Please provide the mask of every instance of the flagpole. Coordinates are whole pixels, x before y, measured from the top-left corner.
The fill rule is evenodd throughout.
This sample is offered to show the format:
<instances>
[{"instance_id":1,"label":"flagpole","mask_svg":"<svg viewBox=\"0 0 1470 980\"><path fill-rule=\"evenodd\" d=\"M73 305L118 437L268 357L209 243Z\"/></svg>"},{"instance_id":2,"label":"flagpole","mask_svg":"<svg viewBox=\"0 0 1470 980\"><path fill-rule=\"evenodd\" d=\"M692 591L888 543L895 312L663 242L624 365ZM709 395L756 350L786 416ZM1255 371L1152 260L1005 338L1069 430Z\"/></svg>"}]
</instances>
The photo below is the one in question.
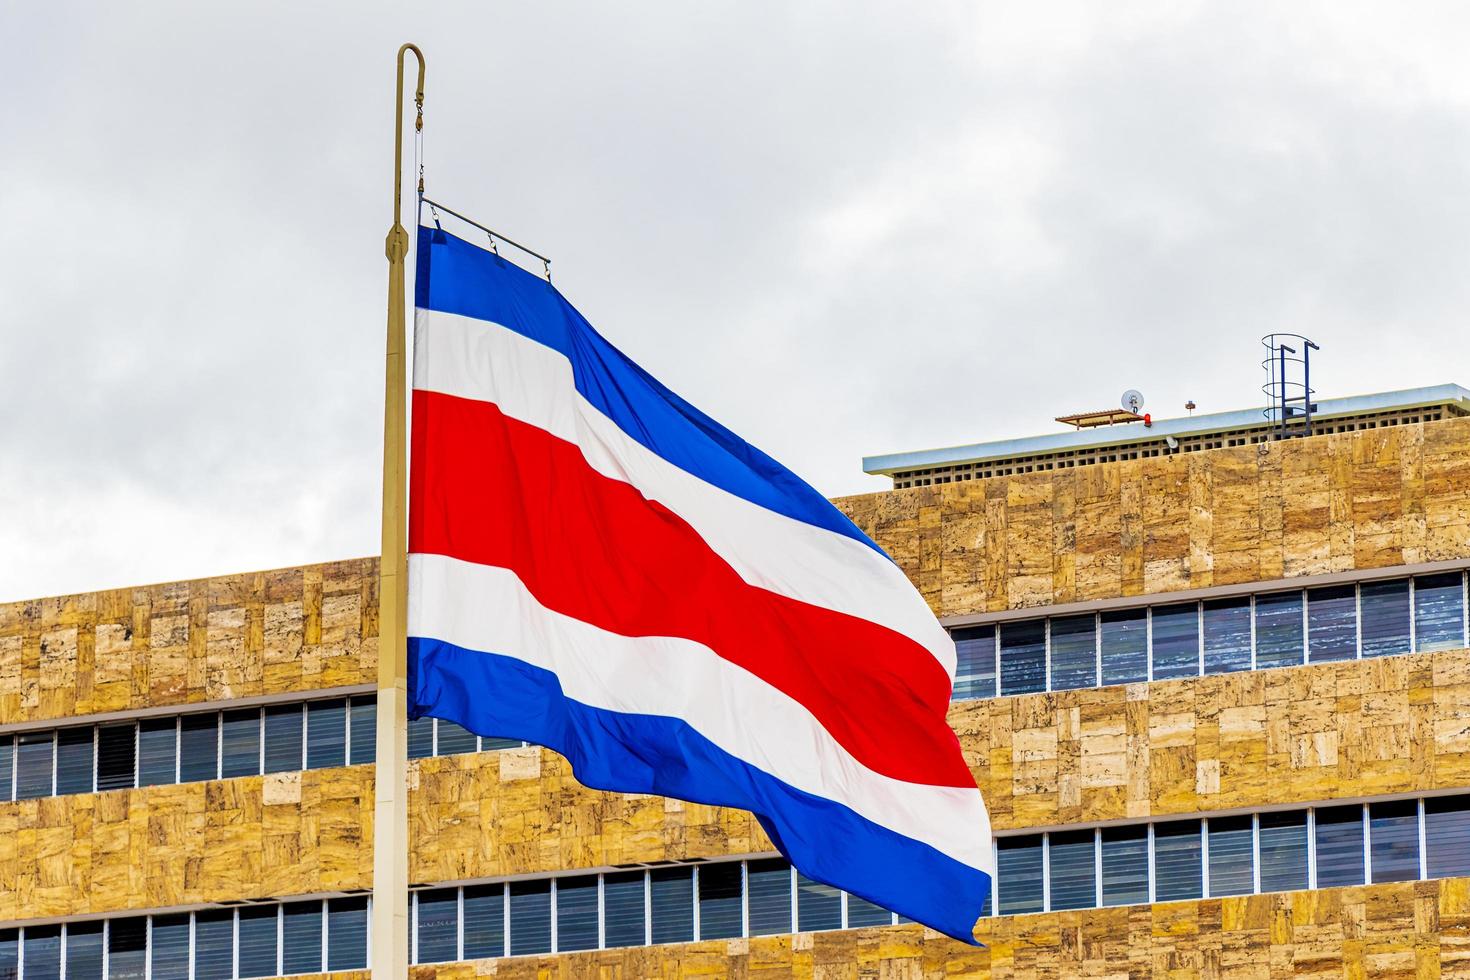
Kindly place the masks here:
<instances>
[{"instance_id":1,"label":"flagpole","mask_svg":"<svg viewBox=\"0 0 1470 980\"><path fill-rule=\"evenodd\" d=\"M425 63L421 50L407 42L398 50L394 150L393 224L384 245L389 265L385 382L382 506L382 552L379 570L379 630L374 829L374 876L370 963L375 980L402 980L408 973L408 897L406 585L407 572L406 469L406 358L405 262L410 239L401 221L403 129L403 90L405 53L412 52L418 63L415 130L421 132Z\"/></svg>"}]
</instances>

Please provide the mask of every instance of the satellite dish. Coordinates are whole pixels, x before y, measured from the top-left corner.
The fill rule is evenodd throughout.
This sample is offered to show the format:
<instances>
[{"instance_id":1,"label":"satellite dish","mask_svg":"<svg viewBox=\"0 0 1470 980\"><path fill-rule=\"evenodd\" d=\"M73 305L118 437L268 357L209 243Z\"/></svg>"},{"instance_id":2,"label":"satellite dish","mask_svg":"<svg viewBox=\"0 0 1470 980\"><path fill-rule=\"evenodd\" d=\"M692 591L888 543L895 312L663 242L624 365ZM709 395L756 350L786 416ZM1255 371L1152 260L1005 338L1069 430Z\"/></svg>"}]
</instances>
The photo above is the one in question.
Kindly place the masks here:
<instances>
[{"instance_id":1,"label":"satellite dish","mask_svg":"<svg viewBox=\"0 0 1470 980\"><path fill-rule=\"evenodd\" d=\"M1141 392L1135 389L1129 389L1123 393L1121 401L1121 406L1123 410L1130 412L1136 415L1141 414L1144 406L1144 397Z\"/></svg>"}]
</instances>

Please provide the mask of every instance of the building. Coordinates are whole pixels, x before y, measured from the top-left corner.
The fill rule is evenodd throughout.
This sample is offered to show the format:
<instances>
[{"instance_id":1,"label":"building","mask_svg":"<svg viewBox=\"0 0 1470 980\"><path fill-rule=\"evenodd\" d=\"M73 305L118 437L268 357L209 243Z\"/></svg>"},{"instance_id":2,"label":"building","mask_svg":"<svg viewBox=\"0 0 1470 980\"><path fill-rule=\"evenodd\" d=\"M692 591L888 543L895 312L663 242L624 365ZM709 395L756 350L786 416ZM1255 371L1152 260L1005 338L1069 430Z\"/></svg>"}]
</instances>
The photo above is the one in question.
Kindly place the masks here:
<instances>
[{"instance_id":1,"label":"building","mask_svg":"<svg viewBox=\"0 0 1470 980\"><path fill-rule=\"evenodd\" d=\"M416 978L790 976L819 978L1470 976L1470 668L1465 577L1470 545L1470 391L1444 386L1320 404L1315 435L1282 439L1252 412L1085 429L1025 440L869 459L867 469L893 475L898 488L838 501L899 562L954 634L961 657L951 718L991 809L1001 876L983 950L966 947L791 873L747 814L665 800L587 792L555 755L425 722L411 732L411 828ZM373 687L376 651L375 562L356 561L0 605L0 977L250 977L298 974L358 975L364 965L371 866Z\"/></svg>"}]
</instances>

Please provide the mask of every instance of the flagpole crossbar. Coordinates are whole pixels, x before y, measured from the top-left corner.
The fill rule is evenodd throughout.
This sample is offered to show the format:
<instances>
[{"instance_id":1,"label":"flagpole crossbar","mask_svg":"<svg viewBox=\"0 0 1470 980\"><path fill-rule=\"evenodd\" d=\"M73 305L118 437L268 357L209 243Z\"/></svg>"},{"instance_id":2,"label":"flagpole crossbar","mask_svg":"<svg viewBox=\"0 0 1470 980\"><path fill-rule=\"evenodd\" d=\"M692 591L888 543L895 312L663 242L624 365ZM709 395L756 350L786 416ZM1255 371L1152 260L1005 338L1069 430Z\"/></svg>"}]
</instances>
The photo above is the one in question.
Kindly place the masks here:
<instances>
[{"instance_id":1,"label":"flagpole crossbar","mask_svg":"<svg viewBox=\"0 0 1470 980\"><path fill-rule=\"evenodd\" d=\"M447 214L490 235L492 247L498 243L504 243L542 262L547 280L551 280L550 266L551 260L547 257L460 213L444 205L425 197L421 197L422 203Z\"/></svg>"}]
</instances>

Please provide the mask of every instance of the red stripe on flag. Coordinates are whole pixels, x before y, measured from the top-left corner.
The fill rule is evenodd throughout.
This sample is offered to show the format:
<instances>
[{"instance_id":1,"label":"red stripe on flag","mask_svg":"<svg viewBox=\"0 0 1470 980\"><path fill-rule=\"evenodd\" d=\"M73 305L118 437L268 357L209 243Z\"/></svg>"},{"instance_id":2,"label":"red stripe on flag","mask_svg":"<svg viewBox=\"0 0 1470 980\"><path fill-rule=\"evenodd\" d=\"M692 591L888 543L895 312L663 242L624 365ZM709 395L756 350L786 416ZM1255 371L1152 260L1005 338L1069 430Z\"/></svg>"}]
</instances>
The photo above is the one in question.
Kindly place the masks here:
<instances>
[{"instance_id":1,"label":"red stripe on flag","mask_svg":"<svg viewBox=\"0 0 1470 980\"><path fill-rule=\"evenodd\" d=\"M410 550L512 569L543 606L624 636L677 636L701 643L802 703L856 759L878 773L909 782L970 788L975 785L945 718L950 692L949 678L930 652L911 639L874 623L784 597L745 583L682 518L629 485L593 471L575 445L505 415L494 404L418 390L413 391Z\"/></svg>"}]
</instances>

